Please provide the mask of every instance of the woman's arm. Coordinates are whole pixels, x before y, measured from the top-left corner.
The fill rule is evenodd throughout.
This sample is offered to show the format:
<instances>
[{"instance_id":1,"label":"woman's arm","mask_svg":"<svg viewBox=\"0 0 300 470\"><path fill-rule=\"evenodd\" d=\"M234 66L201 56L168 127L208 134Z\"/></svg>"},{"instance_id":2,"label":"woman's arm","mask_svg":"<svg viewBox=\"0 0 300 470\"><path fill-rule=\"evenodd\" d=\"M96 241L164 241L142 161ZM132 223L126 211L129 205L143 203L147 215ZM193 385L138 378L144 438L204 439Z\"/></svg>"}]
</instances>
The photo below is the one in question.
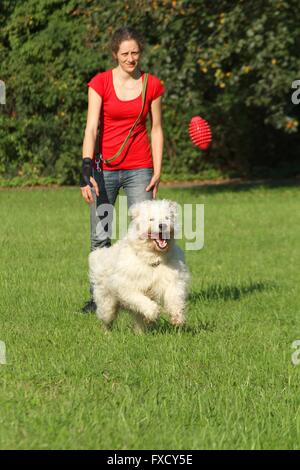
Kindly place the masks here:
<instances>
[{"instance_id":1,"label":"woman's arm","mask_svg":"<svg viewBox=\"0 0 300 470\"><path fill-rule=\"evenodd\" d=\"M82 149L82 158L89 158L93 159L95 143L97 135L99 119L102 102L102 98L93 88L89 87L88 94L88 107L87 120L84 137ZM81 188L82 194L86 202L91 203L93 202L93 198L90 186L87 185ZM99 194L99 189L95 179L91 176L91 181L98 197Z\"/></svg>"},{"instance_id":2,"label":"woman's arm","mask_svg":"<svg viewBox=\"0 0 300 470\"><path fill-rule=\"evenodd\" d=\"M162 165L163 149L163 134L162 123L161 100L160 96L151 103L151 142L153 162L153 170L154 168L153 176L146 190L148 191L153 189L153 198L155 199L160 179Z\"/></svg>"}]
</instances>

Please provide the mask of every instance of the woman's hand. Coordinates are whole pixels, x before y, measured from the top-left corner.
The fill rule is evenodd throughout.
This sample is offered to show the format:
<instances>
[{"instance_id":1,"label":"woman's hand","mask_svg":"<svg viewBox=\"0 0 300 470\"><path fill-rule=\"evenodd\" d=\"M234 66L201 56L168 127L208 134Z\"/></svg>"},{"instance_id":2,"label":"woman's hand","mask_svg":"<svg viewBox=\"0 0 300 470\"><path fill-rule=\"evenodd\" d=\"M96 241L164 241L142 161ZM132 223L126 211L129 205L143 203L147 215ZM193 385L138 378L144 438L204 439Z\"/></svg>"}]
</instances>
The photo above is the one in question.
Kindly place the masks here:
<instances>
[{"instance_id":1,"label":"woman's hand","mask_svg":"<svg viewBox=\"0 0 300 470\"><path fill-rule=\"evenodd\" d=\"M91 204L95 201L94 200L92 192L92 189L88 184L87 186L81 187L81 192L83 197L87 203ZM91 184L92 184L97 196L99 196L100 192L99 193L99 188L97 183L93 177L90 177L90 180Z\"/></svg>"},{"instance_id":2,"label":"woman's hand","mask_svg":"<svg viewBox=\"0 0 300 470\"><path fill-rule=\"evenodd\" d=\"M87 157L82 159L82 173L80 177L80 186L82 194L86 202L90 204L94 202L94 200L92 192L93 187L95 191L97 196L99 196L99 190L98 185L94 178L91 176L92 172L92 159Z\"/></svg>"},{"instance_id":3,"label":"woman's hand","mask_svg":"<svg viewBox=\"0 0 300 470\"><path fill-rule=\"evenodd\" d=\"M146 191L154 190L153 191L153 200L154 198L155 200L158 189L158 188L160 181L160 176L159 174L157 175L154 174L152 177L150 182L146 189Z\"/></svg>"}]
</instances>

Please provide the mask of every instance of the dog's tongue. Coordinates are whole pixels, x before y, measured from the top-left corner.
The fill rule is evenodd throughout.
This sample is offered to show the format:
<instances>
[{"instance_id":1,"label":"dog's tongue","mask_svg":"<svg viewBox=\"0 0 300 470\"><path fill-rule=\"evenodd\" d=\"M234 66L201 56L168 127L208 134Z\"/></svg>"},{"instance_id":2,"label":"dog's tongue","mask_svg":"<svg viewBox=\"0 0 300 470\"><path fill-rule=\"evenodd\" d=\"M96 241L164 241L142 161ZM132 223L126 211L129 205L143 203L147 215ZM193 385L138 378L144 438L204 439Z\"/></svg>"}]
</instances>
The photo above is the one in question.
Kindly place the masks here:
<instances>
[{"instance_id":1,"label":"dog's tongue","mask_svg":"<svg viewBox=\"0 0 300 470\"><path fill-rule=\"evenodd\" d=\"M154 232L150 235L152 239L155 239L155 241L159 247L159 248L164 249L167 245L167 241L165 239L161 238L162 236L162 234L158 232Z\"/></svg>"},{"instance_id":2,"label":"dog's tongue","mask_svg":"<svg viewBox=\"0 0 300 470\"><path fill-rule=\"evenodd\" d=\"M166 240L160 239L158 239L156 240L160 248L165 248L167 244Z\"/></svg>"},{"instance_id":3,"label":"dog's tongue","mask_svg":"<svg viewBox=\"0 0 300 470\"><path fill-rule=\"evenodd\" d=\"M150 232L148 233L143 233L141 234L141 238L150 238L154 240L156 240L155 241L159 247L159 248L163 249L167 246L167 242L166 240L161 238L161 233L157 232Z\"/></svg>"}]
</instances>

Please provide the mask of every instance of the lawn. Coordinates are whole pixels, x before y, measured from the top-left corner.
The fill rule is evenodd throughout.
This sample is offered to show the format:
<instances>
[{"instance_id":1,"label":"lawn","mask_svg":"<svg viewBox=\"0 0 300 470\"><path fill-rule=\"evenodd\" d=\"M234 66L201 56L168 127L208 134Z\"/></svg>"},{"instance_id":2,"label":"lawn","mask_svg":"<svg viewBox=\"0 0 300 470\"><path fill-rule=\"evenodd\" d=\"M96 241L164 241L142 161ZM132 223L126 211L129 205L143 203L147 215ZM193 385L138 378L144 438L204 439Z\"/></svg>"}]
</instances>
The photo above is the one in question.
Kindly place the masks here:
<instances>
[{"instance_id":1,"label":"lawn","mask_svg":"<svg viewBox=\"0 0 300 470\"><path fill-rule=\"evenodd\" d=\"M11 449L296 449L300 449L300 366L292 365L292 342L300 338L300 261L299 250L300 228L300 187L260 187L251 188L161 189L158 196L184 203L205 203L205 242L203 250L186 252L186 259L193 276L187 314L187 327L176 332L163 317L149 333L137 337L132 331L130 316L124 311L112 333L104 334L95 315L81 315L80 308L88 296L87 259L89 247L89 227L88 208L76 188L0 191L0 263L0 339L6 343L7 364L0 367L0 449Z\"/></svg>"}]
</instances>

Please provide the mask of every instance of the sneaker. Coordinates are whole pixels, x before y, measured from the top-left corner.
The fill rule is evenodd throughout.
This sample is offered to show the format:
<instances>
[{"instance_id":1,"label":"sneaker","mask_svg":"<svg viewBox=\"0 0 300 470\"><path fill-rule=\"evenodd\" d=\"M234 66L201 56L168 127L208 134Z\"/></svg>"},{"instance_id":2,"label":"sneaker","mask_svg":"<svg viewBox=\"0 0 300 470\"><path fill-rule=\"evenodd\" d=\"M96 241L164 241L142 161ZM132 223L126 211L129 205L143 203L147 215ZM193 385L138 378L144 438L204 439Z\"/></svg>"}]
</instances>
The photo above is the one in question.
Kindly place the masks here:
<instances>
[{"instance_id":1,"label":"sneaker","mask_svg":"<svg viewBox=\"0 0 300 470\"><path fill-rule=\"evenodd\" d=\"M94 312L96 312L96 304L93 299L91 299L85 303L81 310L82 313L86 314Z\"/></svg>"}]
</instances>

